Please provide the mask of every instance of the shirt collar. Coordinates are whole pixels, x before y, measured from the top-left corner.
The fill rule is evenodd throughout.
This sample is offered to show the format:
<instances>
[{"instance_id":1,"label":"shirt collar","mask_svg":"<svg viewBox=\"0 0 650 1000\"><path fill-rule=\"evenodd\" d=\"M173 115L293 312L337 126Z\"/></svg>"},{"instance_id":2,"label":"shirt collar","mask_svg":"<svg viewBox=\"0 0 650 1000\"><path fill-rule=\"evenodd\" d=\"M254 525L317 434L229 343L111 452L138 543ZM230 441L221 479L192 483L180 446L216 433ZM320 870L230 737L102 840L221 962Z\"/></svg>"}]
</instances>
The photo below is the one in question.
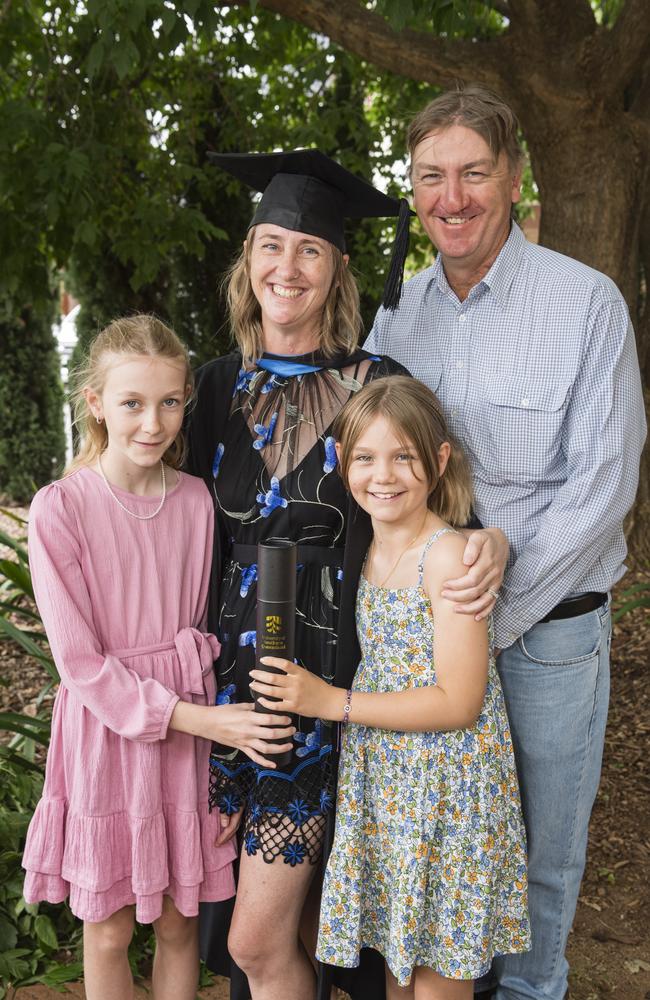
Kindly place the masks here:
<instances>
[{"instance_id":1,"label":"shirt collar","mask_svg":"<svg viewBox=\"0 0 650 1000\"><path fill-rule=\"evenodd\" d=\"M509 290L518 271L520 259L526 243L526 238L518 225L513 222L509 236L490 269L481 281L487 285L501 307L505 307Z\"/></svg>"},{"instance_id":2,"label":"shirt collar","mask_svg":"<svg viewBox=\"0 0 650 1000\"><path fill-rule=\"evenodd\" d=\"M520 259L527 239L518 225L513 222L509 236L500 251L488 272L478 284L487 286L501 307L505 307L508 292L517 272ZM433 269L433 277L440 291L445 294L454 294L445 274L441 254L438 254Z\"/></svg>"}]
</instances>

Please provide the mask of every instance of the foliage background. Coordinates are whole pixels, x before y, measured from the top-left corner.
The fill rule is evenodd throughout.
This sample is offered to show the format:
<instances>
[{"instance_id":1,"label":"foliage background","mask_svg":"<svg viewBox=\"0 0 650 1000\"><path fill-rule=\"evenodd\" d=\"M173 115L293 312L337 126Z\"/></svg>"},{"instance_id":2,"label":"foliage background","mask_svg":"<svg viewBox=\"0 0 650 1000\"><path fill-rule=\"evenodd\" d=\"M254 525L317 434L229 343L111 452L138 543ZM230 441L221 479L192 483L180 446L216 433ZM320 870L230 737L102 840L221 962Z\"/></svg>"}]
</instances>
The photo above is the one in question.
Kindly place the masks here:
<instances>
[{"instance_id":1,"label":"foliage background","mask_svg":"<svg viewBox=\"0 0 650 1000\"><path fill-rule=\"evenodd\" d=\"M650 267L650 202L648 184L650 89L650 31L642 16L644 0L353 0L249 0L216 4L204 0L2 0L0 18L0 495L22 502L59 471L63 458L61 394L51 325L58 290L63 279L81 301L80 351L99 328L117 314L151 310L170 322L190 346L198 364L230 346L218 281L244 237L252 211L251 195L205 161L208 149L255 151L315 145L397 195L405 192L404 131L409 118L441 87L463 78L492 84L516 101L539 185L548 243L604 268L621 282L637 322L643 374L650 377L648 278ZM65 907L26 907L20 897L19 857L26 824L39 792L42 763L38 747L47 744L47 711L32 719L2 718L9 742L0 747L0 995L9 981L60 981L79 972L72 959L79 940ZM369 328L380 296L394 224L375 220L350 226L346 238L361 291L364 322ZM22 574L0 565L0 628L28 652L30 642L41 642L31 610L26 561L13 549ZM431 249L414 222L410 271L430 262ZM525 176L524 213L538 194L530 168ZM650 494L645 476L639 522L643 533ZM644 582L631 596L629 600L648 600Z\"/></svg>"}]
</instances>

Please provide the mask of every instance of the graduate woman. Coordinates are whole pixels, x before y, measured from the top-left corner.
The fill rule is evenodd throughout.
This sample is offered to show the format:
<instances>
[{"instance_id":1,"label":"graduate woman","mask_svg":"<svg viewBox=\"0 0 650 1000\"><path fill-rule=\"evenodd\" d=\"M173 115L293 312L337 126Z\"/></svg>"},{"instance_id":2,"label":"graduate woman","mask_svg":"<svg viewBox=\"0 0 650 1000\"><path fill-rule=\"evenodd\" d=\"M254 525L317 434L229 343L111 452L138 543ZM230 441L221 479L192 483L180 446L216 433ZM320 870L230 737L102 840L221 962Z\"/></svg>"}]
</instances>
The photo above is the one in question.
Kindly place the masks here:
<instances>
[{"instance_id":1,"label":"graduate woman","mask_svg":"<svg viewBox=\"0 0 650 1000\"><path fill-rule=\"evenodd\" d=\"M408 226L408 206L384 195L314 149L286 153L212 156L217 164L263 194L228 282L228 302L236 352L205 365L197 374L197 399L189 424L189 470L205 479L214 497L217 525L209 624L223 643L217 669L219 703L251 701L249 671L255 666L256 544L277 537L298 542L296 660L329 682L348 688L359 660L354 623L354 601L361 563L369 540L368 520L349 500L338 472L331 425L346 401L370 380L404 371L397 363L357 349L360 327L358 292L345 255L344 218L400 216L395 252L384 301L389 306L398 302ZM210 780L211 804L225 814L240 814L241 855L237 895L228 935L232 903L210 905L202 911L203 954L209 966L231 977L232 1000L309 1000L317 994L317 973L313 957L322 861L331 841L336 775L336 724L299 716L290 763L281 769L259 765L228 747L213 745ZM357 1000L381 997L384 973L378 960L375 975L367 966L348 988ZM482 532L472 542L485 569L484 593L494 580L495 548L504 564L500 543ZM320 969L318 996L329 997L328 973ZM486 592L478 610L489 610L493 600ZM233 965L225 953L226 935Z\"/></svg>"}]
</instances>

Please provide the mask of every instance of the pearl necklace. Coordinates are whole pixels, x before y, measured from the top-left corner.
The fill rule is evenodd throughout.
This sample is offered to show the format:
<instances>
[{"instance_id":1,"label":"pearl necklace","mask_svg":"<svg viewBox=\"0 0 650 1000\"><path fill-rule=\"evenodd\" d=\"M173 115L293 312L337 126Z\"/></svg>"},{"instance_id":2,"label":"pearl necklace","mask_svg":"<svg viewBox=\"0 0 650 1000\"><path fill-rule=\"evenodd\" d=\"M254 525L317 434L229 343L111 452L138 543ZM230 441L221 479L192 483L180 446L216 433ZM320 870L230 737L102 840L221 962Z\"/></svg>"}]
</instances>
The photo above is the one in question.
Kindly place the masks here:
<instances>
[{"instance_id":1,"label":"pearl necklace","mask_svg":"<svg viewBox=\"0 0 650 1000\"><path fill-rule=\"evenodd\" d=\"M104 472L101 461L101 456L98 456L98 464L101 475L109 492L118 505L128 514L133 517L140 520L148 520L154 518L161 510L165 502L166 496L166 484L164 463L162 459L160 460L162 485L162 496L159 504L153 512L145 515L135 513L127 508L120 500L113 490Z\"/></svg>"}]
</instances>

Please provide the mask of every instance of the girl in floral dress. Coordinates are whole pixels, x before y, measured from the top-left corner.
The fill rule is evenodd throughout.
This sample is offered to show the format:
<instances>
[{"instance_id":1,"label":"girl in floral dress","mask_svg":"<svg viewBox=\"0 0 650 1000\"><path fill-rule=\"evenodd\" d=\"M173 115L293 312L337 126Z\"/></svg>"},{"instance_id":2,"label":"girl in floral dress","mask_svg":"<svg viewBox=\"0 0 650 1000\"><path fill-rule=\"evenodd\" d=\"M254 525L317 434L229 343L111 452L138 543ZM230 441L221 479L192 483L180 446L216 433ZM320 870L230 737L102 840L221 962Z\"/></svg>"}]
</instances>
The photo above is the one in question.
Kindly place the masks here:
<instances>
[{"instance_id":1,"label":"girl in floral dress","mask_svg":"<svg viewBox=\"0 0 650 1000\"><path fill-rule=\"evenodd\" d=\"M321 961L345 967L357 966L361 948L376 948L386 959L387 996L434 1000L470 1000L474 981L488 970L494 955L529 949L525 840L510 734L487 622L454 613L453 605L439 597L444 581L460 573L465 540L449 525L465 523L471 499L469 469L446 428L437 400L422 383L398 376L366 386L346 405L333 429L343 480L355 499L372 517L373 535L358 589L356 623L363 657L350 690L328 685L299 665L269 657L265 662L286 671L278 675L254 670L252 687L278 709L340 721L343 734L334 843L325 877L317 954Z\"/></svg>"}]
</instances>

